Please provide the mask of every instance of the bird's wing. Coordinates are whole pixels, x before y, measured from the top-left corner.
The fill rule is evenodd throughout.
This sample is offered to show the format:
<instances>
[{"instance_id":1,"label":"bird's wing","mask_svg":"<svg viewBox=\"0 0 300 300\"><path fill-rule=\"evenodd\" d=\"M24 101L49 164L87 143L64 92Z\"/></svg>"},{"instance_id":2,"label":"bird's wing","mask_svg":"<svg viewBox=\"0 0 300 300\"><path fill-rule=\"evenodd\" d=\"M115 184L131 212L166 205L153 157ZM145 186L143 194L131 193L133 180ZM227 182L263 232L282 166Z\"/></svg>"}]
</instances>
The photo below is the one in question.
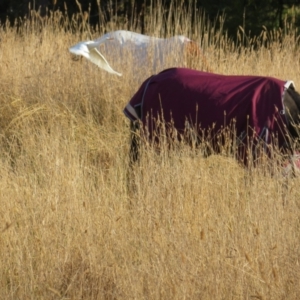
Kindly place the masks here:
<instances>
[{"instance_id":1,"label":"bird's wing","mask_svg":"<svg viewBox=\"0 0 300 300\"><path fill-rule=\"evenodd\" d=\"M123 75L113 70L103 55L98 51L96 47L100 45L99 44L103 43L103 40L101 43L92 41L87 41L85 42L81 42L69 48L69 50L72 54L79 55L83 56L99 67L105 70L110 73L115 74L119 76Z\"/></svg>"},{"instance_id":2,"label":"bird's wing","mask_svg":"<svg viewBox=\"0 0 300 300\"><path fill-rule=\"evenodd\" d=\"M91 48L90 51L89 60L93 63L97 65L99 67L105 70L110 73L115 74L119 76L122 76L122 74L117 72L114 70L112 68L107 61L103 55L95 48Z\"/></svg>"}]
</instances>

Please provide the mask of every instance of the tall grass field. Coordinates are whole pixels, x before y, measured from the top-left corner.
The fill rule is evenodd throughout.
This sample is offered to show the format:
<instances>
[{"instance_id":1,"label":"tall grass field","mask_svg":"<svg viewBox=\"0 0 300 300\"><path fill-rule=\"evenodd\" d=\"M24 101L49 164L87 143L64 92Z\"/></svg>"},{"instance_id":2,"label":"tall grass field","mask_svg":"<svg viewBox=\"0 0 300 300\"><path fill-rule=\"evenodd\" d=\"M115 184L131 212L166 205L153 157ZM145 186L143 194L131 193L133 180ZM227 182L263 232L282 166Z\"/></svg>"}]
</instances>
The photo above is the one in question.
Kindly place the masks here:
<instances>
[{"instance_id":1,"label":"tall grass field","mask_svg":"<svg viewBox=\"0 0 300 300\"><path fill-rule=\"evenodd\" d=\"M45 19L32 11L32 17L19 21L14 25L2 24L0 31L0 299L254 299L298 299L300 292L300 181L298 176L282 176L281 168L272 167L272 173L267 163L248 170L229 155L222 154L206 157L187 146L174 150L157 152L143 147L140 162L129 171L129 123L122 111L142 82L153 73L151 59L149 65L141 65L136 75L133 71L132 56L125 60L116 54L110 62L113 68L122 73L122 77L111 75L84 59L74 60L67 49L80 41L99 37L106 32L121 29L140 31L139 22L118 19L103 23L97 28L90 28L83 13L70 19L58 12ZM149 11L145 17L146 33L160 38L182 33L197 42L202 49L208 66L214 72L222 74L267 75L294 82L300 90L300 56L297 31L290 25L279 31L262 29L262 34L252 39L239 27L235 40L229 38L223 28L222 17L212 24L201 12L196 12L191 23L190 12L174 9L172 17L165 18L159 7ZM167 59L163 68L174 66L207 70L201 58L187 59L177 52Z\"/></svg>"}]
</instances>

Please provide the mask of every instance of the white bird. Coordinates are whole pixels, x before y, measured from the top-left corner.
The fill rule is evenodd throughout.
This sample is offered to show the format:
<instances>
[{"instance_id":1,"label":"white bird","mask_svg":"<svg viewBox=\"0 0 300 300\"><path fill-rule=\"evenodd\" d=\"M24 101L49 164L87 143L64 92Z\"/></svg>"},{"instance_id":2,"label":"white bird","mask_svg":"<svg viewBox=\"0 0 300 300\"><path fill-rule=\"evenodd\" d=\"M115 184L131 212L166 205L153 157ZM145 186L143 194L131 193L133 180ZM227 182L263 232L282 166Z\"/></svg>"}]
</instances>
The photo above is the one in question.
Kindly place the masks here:
<instances>
[{"instance_id":1,"label":"white bird","mask_svg":"<svg viewBox=\"0 0 300 300\"><path fill-rule=\"evenodd\" d=\"M115 74L119 76L123 75L119 73L115 71L114 71L105 58L100 52L97 48L105 41L87 41L85 42L81 42L69 48L69 50L72 54L79 55L83 56L99 67L105 70L110 73Z\"/></svg>"},{"instance_id":2,"label":"white bird","mask_svg":"<svg viewBox=\"0 0 300 300\"><path fill-rule=\"evenodd\" d=\"M186 44L196 44L187 37L180 35L166 39L149 36L129 31L121 30L117 31L110 32L93 41L89 41L81 42L69 48L69 51L74 54L83 56L99 67L107 71L107 72L121 76L122 74L114 70L100 51L100 45L104 45L107 54L119 50L118 55L123 55L125 49L130 50L132 53L135 60L135 66L139 67L146 63L149 49L151 45L154 46L153 69L157 62L163 63L165 57L173 52L174 52L175 46L182 46Z\"/></svg>"}]
</instances>

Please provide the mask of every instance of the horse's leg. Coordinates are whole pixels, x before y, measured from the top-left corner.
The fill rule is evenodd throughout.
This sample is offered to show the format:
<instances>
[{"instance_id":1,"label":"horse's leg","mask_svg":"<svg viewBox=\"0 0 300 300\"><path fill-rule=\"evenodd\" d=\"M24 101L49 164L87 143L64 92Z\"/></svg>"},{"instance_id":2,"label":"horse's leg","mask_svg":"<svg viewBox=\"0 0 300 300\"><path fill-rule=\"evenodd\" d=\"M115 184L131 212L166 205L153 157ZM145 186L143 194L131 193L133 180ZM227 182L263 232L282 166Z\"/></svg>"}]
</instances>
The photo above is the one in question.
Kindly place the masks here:
<instances>
[{"instance_id":1,"label":"horse's leg","mask_svg":"<svg viewBox=\"0 0 300 300\"><path fill-rule=\"evenodd\" d=\"M139 158L140 139L139 132L140 126L138 121L130 121L131 138L130 153L130 164L132 164L136 162Z\"/></svg>"}]
</instances>

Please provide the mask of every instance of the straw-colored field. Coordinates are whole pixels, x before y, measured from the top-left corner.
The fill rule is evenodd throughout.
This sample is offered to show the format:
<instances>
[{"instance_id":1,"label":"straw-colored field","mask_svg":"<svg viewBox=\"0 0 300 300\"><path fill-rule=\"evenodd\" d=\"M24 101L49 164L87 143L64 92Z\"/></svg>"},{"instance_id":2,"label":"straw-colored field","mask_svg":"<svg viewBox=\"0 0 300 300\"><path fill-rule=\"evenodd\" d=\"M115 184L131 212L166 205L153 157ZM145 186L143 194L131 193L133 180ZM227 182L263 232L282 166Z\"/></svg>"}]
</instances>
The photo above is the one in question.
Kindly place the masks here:
<instances>
[{"instance_id":1,"label":"straw-colored field","mask_svg":"<svg viewBox=\"0 0 300 300\"><path fill-rule=\"evenodd\" d=\"M79 26L73 33L54 22L49 22L40 28L35 24L22 25L18 34L16 27L0 30L0 268L0 299L297 299L300 294L300 178L283 179L278 169L272 177L263 166L248 172L229 157L215 155L205 159L185 147L180 154L174 152L157 154L150 151L144 154L133 175L128 172L129 124L122 112L123 108L143 80L152 74L152 69L141 65L139 82L131 71L130 60L113 62L115 69L124 73L123 78L111 75L85 60L73 61L67 47L91 37ZM200 21L192 27L184 17L177 26L169 25L178 34L184 34L203 44L207 62L214 71L223 74L249 74L266 75L293 80L300 88L299 57L292 29L279 44L279 35L268 33L260 37L267 47L257 47L256 52L248 48L235 48L216 28L203 25ZM184 66L189 63L174 53L165 66ZM160 23L149 23L148 34L162 35ZM100 30L125 29L120 25L109 24ZM202 69L202 62L196 60L191 63L194 68ZM94 39L102 33L92 33Z\"/></svg>"}]
</instances>

